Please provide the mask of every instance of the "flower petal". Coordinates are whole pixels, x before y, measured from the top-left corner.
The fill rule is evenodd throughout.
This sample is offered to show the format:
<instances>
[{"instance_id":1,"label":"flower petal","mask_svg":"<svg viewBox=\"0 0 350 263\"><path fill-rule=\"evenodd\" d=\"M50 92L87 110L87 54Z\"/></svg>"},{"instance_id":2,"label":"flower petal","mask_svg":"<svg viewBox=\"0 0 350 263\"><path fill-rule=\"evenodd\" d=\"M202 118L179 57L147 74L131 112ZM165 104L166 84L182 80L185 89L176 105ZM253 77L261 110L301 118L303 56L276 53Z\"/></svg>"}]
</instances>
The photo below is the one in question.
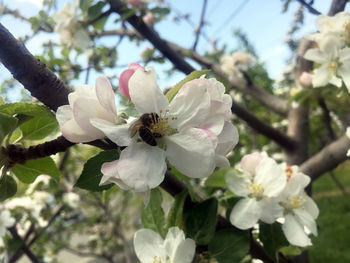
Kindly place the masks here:
<instances>
[{"instance_id":1,"label":"flower petal","mask_svg":"<svg viewBox=\"0 0 350 263\"><path fill-rule=\"evenodd\" d=\"M180 133L175 134L171 136L165 137L167 146L166 150L166 154L170 163L176 167L180 172L187 176L194 178L201 178L209 176L214 170L215 166L215 154L213 145L209 137L204 131L200 129L193 128L187 130Z\"/></svg>"},{"instance_id":2,"label":"flower petal","mask_svg":"<svg viewBox=\"0 0 350 263\"><path fill-rule=\"evenodd\" d=\"M285 217L285 221L282 227L282 229L287 239L290 244L302 247L304 247L312 245L311 241L310 240L304 231L304 227L301 225L299 223L292 214L287 214Z\"/></svg>"},{"instance_id":3,"label":"flower petal","mask_svg":"<svg viewBox=\"0 0 350 263\"><path fill-rule=\"evenodd\" d=\"M245 175L239 175L236 171L232 170L228 172L227 171L225 178L225 179L228 189L236 195L244 197L248 196L248 195L250 192L247 187L251 182L250 177L249 177Z\"/></svg>"},{"instance_id":4,"label":"flower petal","mask_svg":"<svg viewBox=\"0 0 350 263\"><path fill-rule=\"evenodd\" d=\"M174 258L175 253L177 248L181 242L185 240L185 237L184 232L177 227L173 227L169 228L168 232L164 241L164 245L166 252L166 253L171 259Z\"/></svg>"},{"instance_id":5,"label":"flower petal","mask_svg":"<svg viewBox=\"0 0 350 263\"><path fill-rule=\"evenodd\" d=\"M135 252L139 260L143 263L155 262L154 261L155 257L159 257L158 258L161 262L165 262L166 255L163 246L163 240L159 234L149 229L141 229L136 232L134 236L134 244Z\"/></svg>"},{"instance_id":6,"label":"flower petal","mask_svg":"<svg viewBox=\"0 0 350 263\"><path fill-rule=\"evenodd\" d=\"M305 59L309 60L322 64L328 62L328 57L321 51L317 48L312 48L307 50L304 56Z\"/></svg>"},{"instance_id":7,"label":"flower petal","mask_svg":"<svg viewBox=\"0 0 350 263\"><path fill-rule=\"evenodd\" d=\"M312 78L312 83L314 87L321 87L327 85L331 77L332 70L327 66L329 65L322 65L322 66L316 69L315 72L315 73Z\"/></svg>"},{"instance_id":8,"label":"flower petal","mask_svg":"<svg viewBox=\"0 0 350 263\"><path fill-rule=\"evenodd\" d=\"M141 114L146 113L150 113L154 112L159 113L161 109L165 110L168 106L168 101L161 91L157 85L156 74L153 68L150 68L146 71L139 67L132 76L129 81L129 91L131 100L135 105L136 110Z\"/></svg>"},{"instance_id":9,"label":"flower petal","mask_svg":"<svg viewBox=\"0 0 350 263\"><path fill-rule=\"evenodd\" d=\"M125 190L129 190L131 188L130 187L123 183L123 182L119 177L117 170L117 165L119 160L115 160L117 161L108 162L104 163L101 168L101 171L103 175L102 177L99 185L106 185L112 183L117 184L121 189Z\"/></svg>"},{"instance_id":10,"label":"flower petal","mask_svg":"<svg viewBox=\"0 0 350 263\"><path fill-rule=\"evenodd\" d=\"M316 204L313 199L308 196L305 193L304 197L306 201L304 204L305 210L315 219L317 218L319 214L319 210Z\"/></svg>"},{"instance_id":11,"label":"flower petal","mask_svg":"<svg viewBox=\"0 0 350 263\"><path fill-rule=\"evenodd\" d=\"M261 215L261 207L259 203L254 199L246 198L244 199L239 201L235 206L232 211L230 215L230 222L235 226L238 228L243 230L248 229L254 226L258 221Z\"/></svg>"},{"instance_id":12,"label":"flower petal","mask_svg":"<svg viewBox=\"0 0 350 263\"><path fill-rule=\"evenodd\" d=\"M130 126L129 124L125 124L117 125L113 123L106 121L102 119L95 118L91 118L93 119L90 119L90 123L95 127L102 131L107 137L118 145L121 146L128 146L133 140L130 136L129 128Z\"/></svg>"},{"instance_id":13,"label":"flower petal","mask_svg":"<svg viewBox=\"0 0 350 263\"><path fill-rule=\"evenodd\" d=\"M196 248L194 240L188 238L181 242L178 247L173 258L173 259L172 263L191 263L194 257L195 252L195 248Z\"/></svg>"},{"instance_id":14,"label":"flower petal","mask_svg":"<svg viewBox=\"0 0 350 263\"><path fill-rule=\"evenodd\" d=\"M111 84L108 79L104 76L101 76L96 79L95 89L96 87L96 94L99 101L102 106L111 114L115 115L115 119L117 116L117 112L115 100L115 95L112 87Z\"/></svg>"},{"instance_id":15,"label":"flower petal","mask_svg":"<svg viewBox=\"0 0 350 263\"><path fill-rule=\"evenodd\" d=\"M311 231L311 233L317 236L317 228L316 223L314 219L308 212L303 209L294 209L293 211L295 215L295 217L303 226L307 227L307 229Z\"/></svg>"},{"instance_id":16,"label":"flower petal","mask_svg":"<svg viewBox=\"0 0 350 263\"><path fill-rule=\"evenodd\" d=\"M231 151L235 146L238 143L239 135L237 130L231 122L232 121L225 121L223 128L221 132L218 136L218 143L215 152L222 155L225 155Z\"/></svg>"},{"instance_id":17,"label":"flower petal","mask_svg":"<svg viewBox=\"0 0 350 263\"><path fill-rule=\"evenodd\" d=\"M163 181L165 172L167 168L165 160L165 152L161 149L157 147L151 146L147 144L142 142L132 144L122 151L120 157L119 161L117 165L117 171L122 181L131 188L138 192L144 192L156 187Z\"/></svg>"}]
</instances>

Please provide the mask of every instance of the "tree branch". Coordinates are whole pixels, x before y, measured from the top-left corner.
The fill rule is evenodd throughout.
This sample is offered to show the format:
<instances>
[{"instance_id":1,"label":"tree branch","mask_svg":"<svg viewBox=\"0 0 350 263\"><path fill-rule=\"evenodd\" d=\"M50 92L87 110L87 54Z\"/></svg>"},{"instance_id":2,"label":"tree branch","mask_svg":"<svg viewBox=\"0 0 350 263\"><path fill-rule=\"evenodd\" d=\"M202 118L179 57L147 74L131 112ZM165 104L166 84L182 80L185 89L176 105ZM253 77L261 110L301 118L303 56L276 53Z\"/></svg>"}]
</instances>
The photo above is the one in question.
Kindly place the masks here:
<instances>
[{"instance_id":1,"label":"tree branch","mask_svg":"<svg viewBox=\"0 0 350 263\"><path fill-rule=\"evenodd\" d=\"M346 0L333 0L329 11L328 14L329 16L333 16L333 15L337 14L337 13L345 10L345 7L348 1Z\"/></svg>"},{"instance_id":2,"label":"tree branch","mask_svg":"<svg viewBox=\"0 0 350 263\"><path fill-rule=\"evenodd\" d=\"M316 15L321 15L321 12L320 12L314 8L309 4L303 0L298 0L298 2L302 5L307 8L310 13Z\"/></svg>"},{"instance_id":3,"label":"tree branch","mask_svg":"<svg viewBox=\"0 0 350 263\"><path fill-rule=\"evenodd\" d=\"M195 51L198 43L201 32L201 30L205 23L204 16L205 18L205 13L207 5L208 0L203 0L203 3L202 10L198 27L196 30L196 34L194 43L192 49L194 51Z\"/></svg>"}]
</instances>

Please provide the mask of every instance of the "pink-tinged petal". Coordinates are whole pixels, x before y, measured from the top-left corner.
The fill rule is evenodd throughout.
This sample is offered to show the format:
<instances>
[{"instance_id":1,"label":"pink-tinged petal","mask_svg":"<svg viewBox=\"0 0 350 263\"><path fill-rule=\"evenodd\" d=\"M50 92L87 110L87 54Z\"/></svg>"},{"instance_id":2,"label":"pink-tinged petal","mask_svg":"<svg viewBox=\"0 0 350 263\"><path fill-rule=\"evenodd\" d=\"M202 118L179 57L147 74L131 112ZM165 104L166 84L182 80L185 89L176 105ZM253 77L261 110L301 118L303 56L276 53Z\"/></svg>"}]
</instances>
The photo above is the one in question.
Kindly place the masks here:
<instances>
[{"instance_id":1,"label":"pink-tinged petal","mask_svg":"<svg viewBox=\"0 0 350 263\"><path fill-rule=\"evenodd\" d=\"M134 104L137 111L141 114L146 113L150 113L154 112L158 113L162 110L165 111L169 104L167 99L159 88L157 84L156 74L153 68L150 68L146 71L139 67L132 76L129 81L129 91L131 100Z\"/></svg>"},{"instance_id":2,"label":"pink-tinged petal","mask_svg":"<svg viewBox=\"0 0 350 263\"><path fill-rule=\"evenodd\" d=\"M74 118L72 109L71 109L70 105L59 106L56 112L56 118L60 126L64 125L66 122Z\"/></svg>"},{"instance_id":3,"label":"pink-tinged petal","mask_svg":"<svg viewBox=\"0 0 350 263\"><path fill-rule=\"evenodd\" d=\"M200 82L190 81L185 84L183 91L174 98L171 102L169 106L171 115L170 117L176 117L178 120L172 121L171 126L180 130L192 127L197 127L204 123L208 116L209 116L209 112L211 103L209 93L206 87L202 85L195 85Z\"/></svg>"},{"instance_id":4,"label":"pink-tinged petal","mask_svg":"<svg viewBox=\"0 0 350 263\"><path fill-rule=\"evenodd\" d=\"M125 190L129 190L131 188L130 187L123 183L123 182L119 177L117 170L117 166L118 160L110 162L108 162L104 163L101 168L101 171L103 175L100 182L99 186L106 185L112 183L117 184L121 189Z\"/></svg>"},{"instance_id":5,"label":"pink-tinged petal","mask_svg":"<svg viewBox=\"0 0 350 263\"><path fill-rule=\"evenodd\" d=\"M119 161L117 165L117 170L121 180L127 185L131 188L138 192L144 192L156 187L163 181L165 173L167 168L165 160L165 152L161 149L157 147L151 146L142 142L132 144L122 151L120 157Z\"/></svg>"},{"instance_id":6,"label":"pink-tinged petal","mask_svg":"<svg viewBox=\"0 0 350 263\"><path fill-rule=\"evenodd\" d=\"M218 136L218 143L215 150L216 153L221 155L225 155L231 151L236 145L237 144L239 139L239 135L237 130L233 124L231 122L225 121L224 124L223 128L221 132Z\"/></svg>"},{"instance_id":7,"label":"pink-tinged petal","mask_svg":"<svg viewBox=\"0 0 350 263\"><path fill-rule=\"evenodd\" d=\"M241 160L240 162L240 166L242 170L250 174L251 175L255 175L256 171L256 167L257 167L261 160L267 157L267 155L264 151L263 153L259 152L253 152L253 153L245 155Z\"/></svg>"},{"instance_id":8,"label":"pink-tinged petal","mask_svg":"<svg viewBox=\"0 0 350 263\"><path fill-rule=\"evenodd\" d=\"M149 229L141 229L136 232L134 236L134 246L135 252L139 260L143 263L154 262L155 257L161 262L165 262L166 258L165 252L163 246L163 240L161 236L157 233Z\"/></svg>"},{"instance_id":9,"label":"pink-tinged petal","mask_svg":"<svg viewBox=\"0 0 350 263\"><path fill-rule=\"evenodd\" d=\"M108 79L104 76L101 76L96 79L95 89L96 87L96 94L98 99L100 103L110 114L114 114L116 119L117 115L117 111L115 101L115 95L112 88L111 84Z\"/></svg>"},{"instance_id":10,"label":"pink-tinged petal","mask_svg":"<svg viewBox=\"0 0 350 263\"><path fill-rule=\"evenodd\" d=\"M129 86L129 81L132 75L134 74L135 70L131 69L126 69L128 70L123 71L120 76L119 79L119 86L120 90L124 96L130 99Z\"/></svg>"},{"instance_id":11,"label":"pink-tinged petal","mask_svg":"<svg viewBox=\"0 0 350 263\"><path fill-rule=\"evenodd\" d=\"M269 158L265 158L260 161L256 168L256 174L254 178L254 184L261 184L264 190L264 195L268 197L274 197L281 193L285 187L287 179L283 170L281 166L276 163L273 159Z\"/></svg>"},{"instance_id":12,"label":"pink-tinged petal","mask_svg":"<svg viewBox=\"0 0 350 263\"><path fill-rule=\"evenodd\" d=\"M304 227L299 223L293 215L289 214L288 213L285 217L285 221L282 227L282 229L289 243L296 246L304 247L312 245L311 241L310 240L304 231Z\"/></svg>"},{"instance_id":13,"label":"pink-tinged petal","mask_svg":"<svg viewBox=\"0 0 350 263\"><path fill-rule=\"evenodd\" d=\"M104 133L90 124L90 119L95 118L108 119L108 114L106 111L96 100L83 98L79 98L74 101L73 109L74 119L83 130L92 137L96 139L100 139L105 137Z\"/></svg>"},{"instance_id":14,"label":"pink-tinged petal","mask_svg":"<svg viewBox=\"0 0 350 263\"><path fill-rule=\"evenodd\" d=\"M258 221L261 215L262 210L260 204L254 199L247 198L240 200L235 206L230 215L230 222L235 226L238 228L243 230L248 229L254 226Z\"/></svg>"},{"instance_id":15,"label":"pink-tinged petal","mask_svg":"<svg viewBox=\"0 0 350 263\"><path fill-rule=\"evenodd\" d=\"M96 99L96 93L93 87L92 87L88 85L78 85L80 86L76 87L75 91L68 94L69 105L74 105L75 101L79 98Z\"/></svg>"},{"instance_id":16,"label":"pink-tinged petal","mask_svg":"<svg viewBox=\"0 0 350 263\"><path fill-rule=\"evenodd\" d=\"M107 137L119 146L127 146L133 142L133 140L130 136L129 127L131 126L128 124L123 124L119 125L106 121L102 119L95 118L91 118L93 119L90 119L90 123L95 127L102 131Z\"/></svg>"},{"instance_id":17,"label":"pink-tinged petal","mask_svg":"<svg viewBox=\"0 0 350 263\"><path fill-rule=\"evenodd\" d=\"M175 134L171 136L165 137L167 146L166 150L166 154L168 159L170 163L176 167L180 172L187 176L194 178L201 178L209 176L214 170L215 166L215 155L214 148L212 142L205 132L200 129L192 128L187 130L180 133Z\"/></svg>"}]
</instances>

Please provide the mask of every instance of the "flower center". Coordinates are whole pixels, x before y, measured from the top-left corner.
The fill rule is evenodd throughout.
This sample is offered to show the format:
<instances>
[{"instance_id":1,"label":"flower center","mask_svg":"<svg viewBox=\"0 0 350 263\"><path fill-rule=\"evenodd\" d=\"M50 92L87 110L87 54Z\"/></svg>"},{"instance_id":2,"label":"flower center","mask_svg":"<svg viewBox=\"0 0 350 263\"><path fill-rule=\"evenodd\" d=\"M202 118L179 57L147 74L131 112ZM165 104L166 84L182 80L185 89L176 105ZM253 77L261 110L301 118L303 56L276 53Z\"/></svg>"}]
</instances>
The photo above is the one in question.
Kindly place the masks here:
<instances>
[{"instance_id":1,"label":"flower center","mask_svg":"<svg viewBox=\"0 0 350 263\"><path fill-rule=\"evenodd\" d=\"M263 187L261 184L254 184L252 181L248 186L248 188L250 192L250 196L256 198L257 200L261 200L263 197L264 188Z\"/></svg>"},{"instance_id":2,"label":"flower center","mask_svg":"<svg viewBox=\"0 0 350 263\"><path fill-rule=\"evenodd\" d=\"M287 202L283 203L281 203L281 206L285 208L285 213L289 213L292 212L293 209L301 209L303 210L305 208L304 205L306 201L306 200L303 196L297 195L293 195L287 199Z\"/></svg>"},{"instance_id":3,"label":"flower center","mask_svg":"<svg viewBox=\"0 0 350 263\"><path fill-rule=\"evenodd\" d=\"M334 71L336 71L338 64L337 63L333 61L334 62L330 62L328 65L328 67L332 69Z\"/></svg>"},{"instance_id":4,"label":"flower center","mask_svg":"<svg viewBox=\"0 0 350 263\"><path fill-rule=\"evenodd\" d=\"M169 109L164 110L166 111L160 110L159 112L159 116L157 120L157 121L152 122L150 126L150 129L153 134L159 137L165 136L163 135L169 136L177 132L177 130L171 127L169 123L171 121L177 120L177 117L175 116L171 117L171 118L167 116L169 112ZM153 113L154 115L157 113Z\"/></svg>"}]
</instances>

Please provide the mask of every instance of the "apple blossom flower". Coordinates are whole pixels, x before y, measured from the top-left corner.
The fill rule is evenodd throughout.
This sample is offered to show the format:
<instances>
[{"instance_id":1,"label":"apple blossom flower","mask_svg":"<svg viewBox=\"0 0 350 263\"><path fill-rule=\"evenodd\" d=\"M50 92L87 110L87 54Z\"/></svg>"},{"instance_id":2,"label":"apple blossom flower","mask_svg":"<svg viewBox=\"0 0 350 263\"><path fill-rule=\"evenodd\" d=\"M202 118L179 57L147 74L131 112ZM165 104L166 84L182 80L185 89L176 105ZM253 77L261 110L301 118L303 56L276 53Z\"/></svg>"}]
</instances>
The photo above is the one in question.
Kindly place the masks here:
<instances>
[{"instance_id":1,"label":"apple blossom flower","mask_svg":"<svg viewBox=\"0 0 350 263\"><path fill-rule=\"evenodd\" d=\"M310 182L310 178L298 170L298 166L287 166L286 164L282 164L287 180L287 184L283 191L276 199L279 204L279 209L275 210L276 213L274 217L284 217L284 221L282 229L288 241L293 245L303 247L311 245L311 242L305 230L306 229L317 237L317 228L315 220L318 216L319 212L318 208L314 201L305 193L304 189Z\"/></svg>"},{"instance_id":2,"label":"apple blossom flower","mask_svg":"<svg viewBox=\"0 0 350 263\"><path fill-rule=\"evenodd\" d=\"M136 232L134 236L134 244L135 252L139 260L143 263L148 263L152 262L157 263L191 263L193 259L195 252L195 241L189 238L185 238L184 232L177 227L171 227L168 231L165 240L157 233L152 230L148 229L141 229Z\"/></svg>"},{"instance_id":3,"label":"apple blossom flower","mask_svg":"<svg viewBox=\"0 0 350 263\"><path fill-rule=\"evenodd\" d=\"M154 18L155 20L154 14L152 12L148 12L145 16L142 17L144 18L142 18L145 23L151 25L154 23Z\"/></svg>"},{"instance_id":4,"label":"apple blossom flower","mask_svg":"<svg viewBox=\"0 0 350 263\"><path fill-rule=\"evenodd\" d=\"M90 39L88 31L79 23L77 14L79 6L79 0L76 0L72 3L68 2L64 5L63 9L58 12L54 13L52 16L56 24L54 30L60 35L60 39L61 43L69 46L73 46L74 48L85 49L89 47Z\"/></svg>"},{"instance_id":5,"label":"apple blossom flower","mask_svg":"<svg viewBox=\"0 0 350 263\"><path fill-rule=\"evenodd\" d=\"M92 141L97 139L101 139L105 137L104 133L89 123L91 118L97 118L114 123L118 123L117 111L116 109L114 92L110 83L106 77L98 77L94 88L88 85L84 85L78 86L76 90L68 95L69 105L65 105L58 108L56 113L56 117L60 126L60 129L64 137L68 140L75 143Z\"/></svg>"},{"instance_id":6,"label":"apple blossom flower","mask_svg":"<svg viewBox=\"0 0 350 263\"><path fill-rule=\"evenodd\" d=\"M319 87L324 86L330 83L340 88L342 84L342 79L350 93L350 47L341 48L342 45L338 38L334 36L328 36L323 39L321 43L319 43L319 48L314 48L307 50L304 56L305 59L318 63L321 66L314 70L314 74L312 78L312 83L314 87Z\"/></svg>"},{"instance_id":7,"label":"apple blossom flower","mask_svg":"<svg viewBox=\"0 0 350 263\"><path fill-rule=\"evenodd\" d=\"M139 6L142 2L142 0L127 0L127 3L133 7L135 7Z\"/></svg>"},{"instance_id":8,"label":"apple blossom flower","mask_svg":"<svg viewBox=\"0 0 350 263\"><path fill-rule=\"evenodd\" d=\"M80 197L78 194L71 192L67 192L69 193L64 193L62 198L64 203L73 209L77 209L79 207Z\"/></svg>"},{"instance_id":9,"label":"apple blossom flower","mask_svg":"<svg viewBox=\"0 0 350 263\"><path fill-rule=\"evenodd\" d=\"M15 219L13 218L8 210L2 209L2 211L0 211L0 239L5 236L8 227L14 226L12 225L15 223Z\"/></svg>"},{"instance_id":10,"label":"apple blossom flower","mask_svg":"<svg viewBox=\"0 0 350 263\"><path fill-rule=\"evenodd\" d=\"M235 128L228 120L228 113L230 109L230 96L224 96L224 86L213 79L198 79L187 82L182 89L170 103L157 86L155 73L153 69L146 70L138 67L129 80L128 85L131 100L140 116L150 116L154 119L150 121L149 130L151 137L156 134L151 144L143 139L138 131L134 137L129 133L120 133L118 125L98 119L92 119L91 123L105 133L107 137L119 145L128 147L122 151L119 160L103 164L101 171L104 175L100 184L113 183L117 184L123 189L127 190L132 189L136 192L143 193L146 199L149 190L156 187L163 181L165 172L167 167L166 160L183 174L193 178L203 178L209 176L214 170L215 166L227 166L228 161L224 156L236 143L238 139L238 134ZM138 123L133 122L130 127ZM119 132L119 136L114 135Z\"/></svg>"},{"instance_id":11,"label":"apple blossom flower","mask_svg":"<svg viewBox=\"0 0 350 263\"><path fill-rule=\"evenodd\" d=\"M278 196L283 190L286 184L286 178L283 173L283 169L272 159L268 157L261 158L258 154L252 154L241 161L242 174L228 172L226 176L226 182L228 189L235 194L245 198L237 202L230 215L230 222L239 229L247 229L252 227L257 223L259 219L267 223L273 223L276 218L274 217L275 213L276 205L271 202L272 198ZM249 169L245 170L247 166Z\"/></svg>"},{"instance_id":12,"label":"apple blossom flower","mask_svg":"<svg viewBox=\"0 0 350 263\"><path fill-rule=\"evenodd\" d=\"M300 83L305 86L310 86L312 83L312 74L311 74L307 72L303 72L300 76L299 79Z\"/></svg>"}]
</instances>

